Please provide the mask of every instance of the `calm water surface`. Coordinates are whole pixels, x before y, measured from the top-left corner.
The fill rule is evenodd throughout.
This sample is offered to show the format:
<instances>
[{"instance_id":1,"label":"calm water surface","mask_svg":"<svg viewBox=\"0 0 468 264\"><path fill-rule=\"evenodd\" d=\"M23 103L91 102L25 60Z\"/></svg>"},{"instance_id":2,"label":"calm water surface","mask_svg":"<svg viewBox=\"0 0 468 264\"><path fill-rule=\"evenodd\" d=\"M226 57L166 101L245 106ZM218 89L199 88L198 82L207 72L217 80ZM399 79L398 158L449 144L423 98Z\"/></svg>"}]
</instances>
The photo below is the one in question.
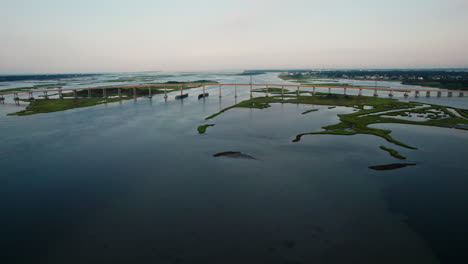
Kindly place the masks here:
<instances>
[{"instance_id":1,"label":"calm water surface","mask_svg":"<svg viewBox=\"0 0 468 264\"><path fill-rule=\"evenodd\" d=\"M351 108L285 104L274 104L268 109L233 109L207 122L205 117L235 103L234 92L224 88L222 99L217 98L217 87L210 87L210 96L204 100L196 100L201 89L190 90L187 100L175 101L172 94L167 102L159 96L60 112L21 117L7 117L6 113L18 111L18 106L0 105L1 144L0 149L0 210L1 254L8 263L462 263L467 261L468 213L466 209L468 202L468 170L466 164L468 131L382 123L374 127L393 129L394 138L419 148L411 150L391 145L380 138L366 135L346 136L305 136L301 142L291 143L297 133L319 131L322 126L339 122L337 114L353 112ZM379 149L380 144L392 147L408 157L407 161L418 165L397 170L380 172L369 170L368 166L400 162ZM202 74L167 78L174 80L195 80L209 78L229 82L248 82L248 77ZM422 101L468 107L467 98L418 98ZM213 154L223 151L239 151L254 156L257 160L214 158ZM273 73L254 77L257 82L280 83ZM200 136L195 129L203 123L216 123ZM246 88L239 91L238 103L249 96ZM304 115L300 114L312 107L320 110Z\"/></svg>"}]
</instances>

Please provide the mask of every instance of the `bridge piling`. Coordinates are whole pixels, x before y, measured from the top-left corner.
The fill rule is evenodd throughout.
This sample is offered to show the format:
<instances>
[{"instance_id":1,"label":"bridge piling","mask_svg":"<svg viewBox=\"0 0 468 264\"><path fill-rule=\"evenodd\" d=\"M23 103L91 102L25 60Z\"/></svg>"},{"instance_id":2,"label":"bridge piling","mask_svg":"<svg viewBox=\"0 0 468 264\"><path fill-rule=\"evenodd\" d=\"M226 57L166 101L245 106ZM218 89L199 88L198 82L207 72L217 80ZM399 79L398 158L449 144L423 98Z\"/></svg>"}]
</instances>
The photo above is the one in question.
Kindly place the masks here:
<instances>
[{"instance_id":1,"label":"bridge piling","mask_svg":"<svg viewBox=\"0 0 468 264\"><path fill-rule=\"evenodd\" d=\"M405 90L404 96L406 99L409 95L407 91L406 92Z\"/></svg>"},{"instance_id":2,"label":"bridge piling","mask_svg":"<svg viewBox=\"0 0 468 264\"><path fill-rule=\"evenodd\" d=\"M63 99L62 89L60 87L59 92L59 99Z\"/></svg>"},{"instance_id":3,"label":"bridge piling","mask_svg":"<svg viewBox=\"0 0 468 264\"><path fill-rule=\"evenodd\" d=\"M281 87L281 92L282 100L284 100L284 86Z\"/></svg>"},{"instance_id":4,"label":"bridge piling","mask_svg":"<svg viewBox=\"0 0 468 264\"><path fill-rule=\"evenodd\" d=\"M152 98L152 94L151 87L149 87L148 90L148 98Z\"/></svg>"},{"instance_id":5,"label":"bridge piling","mask_svg":"<svg viewBox=\"0 0 468 264\"><path fill-rule=\"evenodd\" d=\"M430 91L426 91L426 97L430 97Z\"/></svg>"},{"instance_id":6,"label":"bridge piling","mask_svg":"<svg viewBox=\"0 0 468 264\"><path fill-rule=\"evenodd\" d=\"M252 83L250 83L250 97L252 100L253 96L253 92Z\"/></svg>"},{"instance_id":7,"label":"bridge piling","mask_svg":"<svg viewBox=\"0 0 468 264\"><path fill-rule=\"evenodd\" d=\"M390 91L388 95L389 97L393 97L393 91Z\"/></svg>"},{"instance_id":8,"label":"bridge piling","mask_svg":"<svg viewBox=\"0 0 468 264\"><path fill-rule=\"evenodd\" d=\"M448 92L448 97L452 97L453 93L452 92Z\"/></svg>"},{"instance_id":9,"label":"bridge piling","mask_svg":"<svg viewBox=\"0 0 468 264\"><path fill-rule=\"evenodd\" d=\"M347 88L344 88L344 94L346 97L347 93Z\"/></svg>"},{"instance_id":10,"label":"bridge piling","mask_svg":"<svg viewBox=\"0 0 468 264\"><path fill-rule=\"evenodd\" d=\"M48 95L47 91L44 91L44 99L48 99Z\"/></svg>"},{"instance_id":11,"label":"bridge piling","mask_svg":"<svg viewBox=\"0 0 468 264\"><path fill-rule=\"evenodd\" d=\"M437 97L441 97L442 95L442 94L439 90L437 93Z\"/></svg>"},{"instance_id":12,"label":"bridge piling","mask_svg":"<svg viewBox=\"0 0 468 264\"><path fill-rule=\"evenodd\" d=\"M330 96L331 92L331 88L328 88L328 93Z\"/></svg>"},{"instance_id":13,"label":"bridge piling","mask_svg":"<svg viewBox=\"0 0 468 264\"><path fill-rule=\"evenodd\" d=\"M464 95L464 93L463 92L459 92L459 97L463 97Z\"/></svg>"},{"instance_id":14,"label":"bridge piling","mask_svg":"<svg viewBox=\"0 0 468 264\"><path fill-rule=\"evenodd\" d=\"M298 86L297 85L297 89L296 94L298 98L300 95L300 89L299 91L300 87Z\"/></svg>"},{"instance_id":15,"label":"bridge piling","mask_svg":"<svg viewBox=\"0 0 468 264\"><path fill-rule=\"evenodd\" d=\"M235 86L235 93L234 97L237 98L238 97L237 94L237 83Z\"/></svg>"},{"instance_id":16,"label":"bridge piling","mask_svg":"<svg viewBox=\"0 0 468 264\"><path fill-rule=\"evenodd\" d=\"M107 98L107 95L105 87L103 90L102 88L103 94L103 98Z\"/></svg>"},{"instance_id":17,"label":"bridge piling","mask_svg":"<svg viewBox=\"0 0 468 264\"><path fill-rule=\"evenodd\" d=\"M35 100L35 99L32 92L29 92L29 99L30 101Z\"/></svg>"},{"instance_id":18,"label":"bridge piling","mask_svg":"<svg viewBox=\"0 0 468 264\"><path fill-rule=\"evenodd\" d=\"M133 96L135 100L137 97L136 91L136 87L134 87L133 90Z\"/></svg>"},{"instance_id":19,"label":"bridge piling","mask_svg":"<svg viewBox=\"0 0 468 264\"><path fill-rule=\"evenodd\" d=\"M372 96L377 97L378 97L378 93L376 88L374 91L374 95Z\"/></svg>"},{"instance_id":20,"label":"bridge piling","mask_svg":"<svg viewBox=\"0 0 468 264\"><path fill-rule=\"evenodd\" d=\"M418 98L419 96L419 91L415 91L415 97Z\"/></svg>"},{"instance_id":21,"label":"bridge piling","mask_svg":"<svg viewBox=\"0 0 468 264\"><path fill-rule=\"evenodd\" d=\"M268 90L269 92L268 88L268 85L266 85L266 97L270 97L269 96Z\"/></svg>"},{"instance_id":22,"label":"bridge piling","mask_svg":"<svg viewBox=\"0 0 468 264\"><path fill-rule=\"evenodd\" d=\"M77 99L77 90L73 90L74 99Z\"/></svg>"},{"instance_id":23,"label":"bridge piling","mask_svg":"<svg viewBox=\"0 0 468 264\"><path fill-rule=\"evenodd\" d=\"M167 91L167 87L164 87L164 98L167 99L168 98Z\"/></svg>"},{"instance_id":24,"label":"bridge piling","mask_svg":"<svg viewBox=\"0 0 468 264\"><path fill-rule=\"evenodd\" d=\"M121 88L116 89L118 90L118 97L121 98L122 98L121 92Z\"/></svg>"},{"instance_id":25,"label":"bridge piling","mask_svg":"<svg viewBox=\"0 0 468 264\"><path fill-rule=\"evenodd\" d=\"M92 97L91 90L92 89L88 89L88 98L91 98Z\"/></svg>"},{"instance_id":26,"label":"bridge piling","mask_svg":"<svg viewBox=\"0 0 468 264\"><path fill-rule=\"evenodd\" d=\"M3 95L0 95L0 103L4 104L5 99Z\"/></svg>"},{"instance_id":27,"label":"bridge piling","mask_svg":"<svg viewBox=\"0 0 468 264\"><path fill-rule=\"evenodd\" d=\"M16 105L17 105L21 104L19 103L20 99L18 93L14 93L14 100Z\"/></svg>"},{"instance_id":28,"label":"bridge piling","mask_svg":"<svg viewBox=\"0 0 468 264\"><path fill-rule=\"evenodd\" d=\"M219 98L223 97L222 96L221 85L219 85Z\"/></svg>"},{"instance_id":29,"label":"bridge piling","mask_svg":"<svg viewBox=\"0 0 468 264\"><path fill-rule=\"evenodd\" d=\"M313 96L317 95L316 94L316 87L313 87L312 97Z\"/></svg>"},{"instance_id":30,"label":"bridge piling","mask_svg":"<svg viewBox=\"0 0 468 264\"><path fill-rule=\"evenodd\" d=\"M359 94L357 95L361 97L362 95L362 89L359 89Z\"/></svg>"}]
</instances>

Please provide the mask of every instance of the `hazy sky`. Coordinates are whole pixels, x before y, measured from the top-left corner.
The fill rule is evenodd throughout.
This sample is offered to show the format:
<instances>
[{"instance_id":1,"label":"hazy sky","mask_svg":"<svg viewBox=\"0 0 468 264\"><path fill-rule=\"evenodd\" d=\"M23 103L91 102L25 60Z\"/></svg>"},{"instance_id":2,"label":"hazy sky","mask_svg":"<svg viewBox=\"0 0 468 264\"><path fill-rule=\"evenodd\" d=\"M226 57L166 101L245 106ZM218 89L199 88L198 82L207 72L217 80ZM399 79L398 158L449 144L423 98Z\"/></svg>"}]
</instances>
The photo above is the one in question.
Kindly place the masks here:
<instances>
[{"instance_id":1,"label":"hazy sky","mask_svg":"<svg viewBox=\"0 0 468 264\"><path fill-rule=\"evenodd\" d=\"M166 71L198 71L264 68L378 68L401 67L468 67L468 0L228 0L9 0L0 0L0 73L88 72L139 71L159 70Z\"/></svg>"}]
</instances>

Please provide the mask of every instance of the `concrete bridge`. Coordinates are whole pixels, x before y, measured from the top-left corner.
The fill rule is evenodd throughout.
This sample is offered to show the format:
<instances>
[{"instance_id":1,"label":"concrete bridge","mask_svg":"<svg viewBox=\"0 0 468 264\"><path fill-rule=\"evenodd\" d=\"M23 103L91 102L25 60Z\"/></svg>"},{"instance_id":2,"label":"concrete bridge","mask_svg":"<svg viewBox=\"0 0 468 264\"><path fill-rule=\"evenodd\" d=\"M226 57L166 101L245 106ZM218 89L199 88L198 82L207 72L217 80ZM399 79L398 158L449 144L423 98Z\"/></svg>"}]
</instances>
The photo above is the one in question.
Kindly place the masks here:
<instances>
[{"instance_id":1,"label":"concrete bridge","mask_svg":"<svg viewBox=\"0 0 468 264\"><path fill-rule=\"evenodd\" d=\"M222 97L222 87L234 87L235 93L235 97L237 97L237 87L249 87L250 97L253 97L254 88L265 88L265 96L269 97L269 88L273 87L277 88L281 88L281 95L284 96L286 88L293 88L299 97L301 88L312 88L311 94L316 95L316 89L328 89L328 93L336 92L346 94L350 90L358 90L358 96L362 96L362 91L368 90L373 91L373 96L379 96L379 92L386 93L391 97L396 93L403 93L406 98L413 92L415 97L419 97L421 93L425 93L425 97L430 97L433 92L438 98L445 94L449 97L452 97L454 93L461 97L468 93L468 91L458 90L428 89L386 88L380 87L371 87L365 86L361 87L349 86L322 86L306 85L284 84L259 84L219 83L186 83L182 84L149 84L137 85L115 86L90 87L62 89L36 90L25 90L2 92L0 91L0 103L4 103L5 99L4 95L13 95L14 102L18 104L21 99L19 95L30 95L24 99L34 100L34 94L40 93L44 93L44 98L48 98L49 93L58 93L59 98L63 98L63 92L72 92L74 98L78 98L77 93L79 91L88 90L88 97L91 97L91 90L102 90L102 98L107 97L107 89L118 89L118 97L122 97L121 89L133 89L133 98L137 97L136 88L148 88L148 97L152 98L152 88L164 87L164 98L168 98L167 92L167 88L175 88L181 91L179 98L184 98L184 87L188 86L191 87L195 86L203 88L203 95L207 86L219 86L219 96Z\"/></svg>"}]
</instances>

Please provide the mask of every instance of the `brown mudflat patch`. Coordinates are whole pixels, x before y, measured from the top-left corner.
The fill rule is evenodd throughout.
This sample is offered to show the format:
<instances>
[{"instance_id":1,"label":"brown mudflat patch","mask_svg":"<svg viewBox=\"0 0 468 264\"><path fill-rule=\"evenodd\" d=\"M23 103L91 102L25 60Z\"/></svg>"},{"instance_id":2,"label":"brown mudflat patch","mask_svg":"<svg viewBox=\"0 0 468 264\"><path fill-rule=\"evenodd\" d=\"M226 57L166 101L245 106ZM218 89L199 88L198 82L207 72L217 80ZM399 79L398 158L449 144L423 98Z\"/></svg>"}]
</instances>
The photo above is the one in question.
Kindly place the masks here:
<instances>
[{"instance_id":1,"label":"brown mudflat patch","mask_svg":"<svg viewBox=\"0 0 468 264\"><path fill-rule=\"evenodd\" d=\"M371 166L368 168L379 171L386 170L391 170L403 168L409 166L414 166L417 164L411 163L399 163L395 164L389 164L385 165Z\"/></svg>"}]
</instances>

